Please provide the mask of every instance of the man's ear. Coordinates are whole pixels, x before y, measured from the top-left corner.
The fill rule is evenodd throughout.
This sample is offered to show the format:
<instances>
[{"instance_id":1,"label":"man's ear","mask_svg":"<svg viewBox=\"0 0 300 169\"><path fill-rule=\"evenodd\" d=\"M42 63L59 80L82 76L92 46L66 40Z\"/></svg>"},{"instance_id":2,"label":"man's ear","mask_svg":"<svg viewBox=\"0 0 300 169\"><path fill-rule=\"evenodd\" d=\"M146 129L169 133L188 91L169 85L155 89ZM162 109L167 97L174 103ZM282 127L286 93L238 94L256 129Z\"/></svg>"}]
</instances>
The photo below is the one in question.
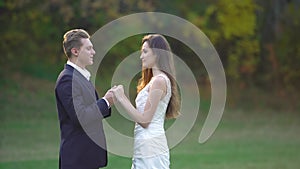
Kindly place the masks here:
<instances>
[{"instance_id":1,"label":"man's ear","mask_svg":"<svg viewBox=\"0 0 300 169\"><path fill-rule=\"evenodd\" d=\"M78 56L79 52L79 50L75 48L73 48L72 47L71 52L74 56Z\"/></svg>"}]
</instances>

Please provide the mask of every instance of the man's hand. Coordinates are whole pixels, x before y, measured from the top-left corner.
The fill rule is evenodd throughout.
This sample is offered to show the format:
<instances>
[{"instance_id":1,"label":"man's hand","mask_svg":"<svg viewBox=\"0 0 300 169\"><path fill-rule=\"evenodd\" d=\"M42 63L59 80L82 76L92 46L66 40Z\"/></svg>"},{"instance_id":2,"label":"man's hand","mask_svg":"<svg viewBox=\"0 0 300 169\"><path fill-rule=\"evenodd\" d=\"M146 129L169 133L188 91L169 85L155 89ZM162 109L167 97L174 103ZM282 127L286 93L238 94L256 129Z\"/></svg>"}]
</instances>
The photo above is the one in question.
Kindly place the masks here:
<instances>
[{"instance_id":1,"label":"man's hand","mask_svg":"<svg viewBox=\"0 0 300 169\"><path fill-rule=\"evenodd\" d=\"M104 98L109 102L110 108L114 103L113 98L114 96L112 91L110 90L112 89L108 90L104 96Z\"/></svg>"}]
</instances>

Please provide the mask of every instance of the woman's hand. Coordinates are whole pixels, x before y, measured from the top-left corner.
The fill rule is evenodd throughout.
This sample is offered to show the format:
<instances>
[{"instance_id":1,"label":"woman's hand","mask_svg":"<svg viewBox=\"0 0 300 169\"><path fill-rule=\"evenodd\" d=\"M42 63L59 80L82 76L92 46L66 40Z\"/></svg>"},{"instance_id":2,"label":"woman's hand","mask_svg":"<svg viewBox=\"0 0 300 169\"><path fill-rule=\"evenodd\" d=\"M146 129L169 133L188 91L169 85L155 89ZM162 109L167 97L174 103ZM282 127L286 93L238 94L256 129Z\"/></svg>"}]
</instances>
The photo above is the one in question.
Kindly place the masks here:
<instances>
[{"instance_id":1,"label":"woman's hand","mask_svg":"<svg viewBox=\"0 0 300 169\"><path fill-rule=\"evenodd\" d=\"M117 85L119 86L115 86L109 90L113 92L114 96L115 97L117 101L119 101L125 96L124 92L124 88L123 85Z\"/></svg>"}]
</instances>

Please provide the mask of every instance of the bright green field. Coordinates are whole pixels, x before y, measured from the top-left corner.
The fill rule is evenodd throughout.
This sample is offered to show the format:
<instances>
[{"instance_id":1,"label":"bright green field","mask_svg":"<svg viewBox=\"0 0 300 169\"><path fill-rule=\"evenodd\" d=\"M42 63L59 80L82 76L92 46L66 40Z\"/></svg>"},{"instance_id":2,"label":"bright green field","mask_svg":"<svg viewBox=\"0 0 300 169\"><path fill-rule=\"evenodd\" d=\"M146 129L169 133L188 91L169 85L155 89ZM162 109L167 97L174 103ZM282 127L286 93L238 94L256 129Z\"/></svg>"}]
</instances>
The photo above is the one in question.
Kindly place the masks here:
<instances>
[{"instance_id":1,"label":"bright green field","mask_svg":"<svg viewBox=\"0 0 300 169\"><path fill-rule=\"evenodd\" d=\"M254 111L230 110L227 109L218 128L212 137L204 145L197 142L201 128L206 117L204 114L199 114L197 121L191 131L181 143L171 150L171 169L237 169L295 169L300 168L300 117L299 112L290 112L280 111L276 112L259 110ZM21 83L17 84L12 82L13 86L8 85L10 81L5 82L1 89L0 100L1 111L0 116L1 121L0 126L0 169L53 169L58 168L59 129L54 97L53 93L54 83L52 82L17 76L12 78ZM130 168L132 159L109 154L109 162L108 169L122 169ZM132 133L132 123L128 122L113 115L109 121L128 133ZM204 103L202 105L206 111L208 106Z\"/></svg>"}]
</instances>

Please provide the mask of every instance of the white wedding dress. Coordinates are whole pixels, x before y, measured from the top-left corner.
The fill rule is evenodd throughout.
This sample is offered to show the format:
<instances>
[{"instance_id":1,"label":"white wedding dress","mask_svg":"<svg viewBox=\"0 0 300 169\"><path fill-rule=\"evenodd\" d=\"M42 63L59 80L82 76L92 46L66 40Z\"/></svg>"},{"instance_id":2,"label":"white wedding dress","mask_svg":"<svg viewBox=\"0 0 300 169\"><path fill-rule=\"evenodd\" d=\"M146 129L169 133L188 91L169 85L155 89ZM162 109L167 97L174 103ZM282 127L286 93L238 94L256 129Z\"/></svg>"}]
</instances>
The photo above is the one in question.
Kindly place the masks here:
<instances>
[{"instance_id":1,"label":"white wedding dress","mask_svg":"<svg viewBox=\"0 0 300 169\"><path fill-rule=\"evenodd\" d=\"M164 123L167 107L171 97L171 86L169 78L164 74L159 74L158 76L162 77L166 80L167 88L167 92L163 99L160 100L158 106L151 122L148 127L149 128L144 128L137 123L135 124L134 135L134 152L131 169L169 169L170 164L169 155L169 151L165 134L164 127ZM153 81L157 76L154 76L151 80L138 94L135 101L137 109L140 113L144 113L144 109L149 93L149 88L153 82Z\"/></svg>"}]
</instances>

